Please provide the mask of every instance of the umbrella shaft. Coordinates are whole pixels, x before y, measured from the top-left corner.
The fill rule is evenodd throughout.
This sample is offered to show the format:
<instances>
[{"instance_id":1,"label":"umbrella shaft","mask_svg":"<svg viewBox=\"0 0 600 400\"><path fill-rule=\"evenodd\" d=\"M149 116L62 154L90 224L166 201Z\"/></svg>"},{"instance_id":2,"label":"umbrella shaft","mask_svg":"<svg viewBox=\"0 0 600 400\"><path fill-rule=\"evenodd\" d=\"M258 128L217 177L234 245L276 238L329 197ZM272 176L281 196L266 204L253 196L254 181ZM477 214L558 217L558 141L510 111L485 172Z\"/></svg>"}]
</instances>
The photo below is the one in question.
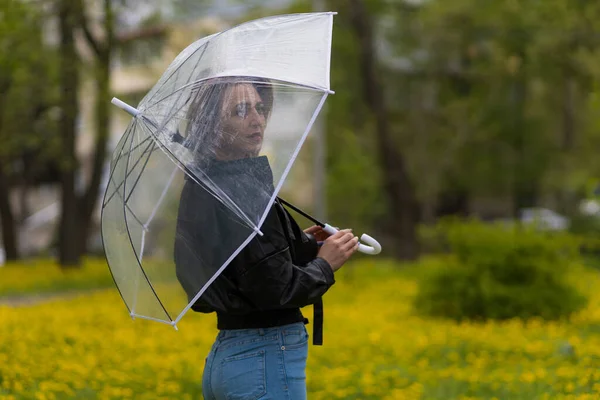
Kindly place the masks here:
<instances>
[{"instance_id":1,"label":"umbrella shaft","mask_svg":"<svg viewBox=\"0 0 600 400\"><path fill-rule=\"evenodd\" d=\"M313 222L319 226L323 227L326 225L318 220L292 204L286 201L280 197L277 197L278 200L285 205Z\"/></svg>"}]
</instances>

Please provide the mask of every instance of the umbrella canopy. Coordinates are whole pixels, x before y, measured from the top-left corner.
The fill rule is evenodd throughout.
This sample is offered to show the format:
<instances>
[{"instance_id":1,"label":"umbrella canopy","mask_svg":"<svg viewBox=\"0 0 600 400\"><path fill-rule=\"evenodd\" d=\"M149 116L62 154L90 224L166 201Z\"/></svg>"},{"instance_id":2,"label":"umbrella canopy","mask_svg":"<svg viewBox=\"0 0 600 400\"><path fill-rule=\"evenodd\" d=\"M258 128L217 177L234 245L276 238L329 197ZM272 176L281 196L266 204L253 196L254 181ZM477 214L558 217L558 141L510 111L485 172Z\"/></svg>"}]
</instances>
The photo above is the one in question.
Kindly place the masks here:
<instances>
[{"instance_id":1,"label":"umbrella canopy","mask_svg":"<svg viewBox=\"0 0 600 400\"><path fill-rule=\"evenodd\" d=\"M112 275L131 316L149 319L175 325L231 261L256 234L262 235L260 228L320 110L331 91L329 85L330 56L333 13L310 13L270 17L249 22L196 41L178 55L156 84L135 108L115 99L113 102L134 116L112 155L109 181L102 206L102 234L106 255Z\"/></svg>"}]
</instances>

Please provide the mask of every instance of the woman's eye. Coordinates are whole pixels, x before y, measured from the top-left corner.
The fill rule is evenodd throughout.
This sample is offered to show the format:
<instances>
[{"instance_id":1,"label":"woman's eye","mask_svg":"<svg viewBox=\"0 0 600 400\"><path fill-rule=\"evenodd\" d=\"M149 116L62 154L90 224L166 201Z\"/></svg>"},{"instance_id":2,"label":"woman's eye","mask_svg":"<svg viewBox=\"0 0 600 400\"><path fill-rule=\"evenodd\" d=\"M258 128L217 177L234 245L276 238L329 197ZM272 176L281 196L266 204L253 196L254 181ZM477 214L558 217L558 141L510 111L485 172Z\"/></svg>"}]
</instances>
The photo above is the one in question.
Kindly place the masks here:
<instances>
[{"instance_id":1,"label":"woman's eye","mask_svg":"<svg viewBox=\"0 0 600 400\"><path fill-rule=\"evenodd\" d=\"M236 106L236 115L242 118L244 118L247 114L247 107L245 103L241 103Z\"/></svg>"},{"instance_id":2,"label":"woman's eye","mask_svg":"<svg viewBox=\"0 0 600 400\"><path fill-rule=\"evenodd\" d=\"M257 103L255 107L256 111L259 115L264 116L265 114L265 107L263 103Z\"/></svg>"}]
</instances>

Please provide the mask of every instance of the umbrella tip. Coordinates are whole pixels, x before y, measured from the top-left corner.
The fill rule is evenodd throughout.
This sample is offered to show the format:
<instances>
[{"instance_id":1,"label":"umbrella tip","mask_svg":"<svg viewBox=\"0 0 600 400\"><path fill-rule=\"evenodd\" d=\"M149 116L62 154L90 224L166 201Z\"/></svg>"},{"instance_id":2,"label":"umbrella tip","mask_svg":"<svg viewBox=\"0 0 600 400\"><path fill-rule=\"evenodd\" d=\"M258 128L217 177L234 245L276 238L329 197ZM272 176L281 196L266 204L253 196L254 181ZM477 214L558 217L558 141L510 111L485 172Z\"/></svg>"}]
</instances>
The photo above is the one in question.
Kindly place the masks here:
<instances>
[{"instance_id":1,"label":"umbrella tip","mask_svg":"<svg viewBox=\"0 0 600 400\"><path fill-rule=\"evenodd\" d=\"M119 99L115 97L113 97L111 101L111 103L122 109L130 114L134 117L135 117L140 114L140 111Z\"/></svg>"}]
</instances>

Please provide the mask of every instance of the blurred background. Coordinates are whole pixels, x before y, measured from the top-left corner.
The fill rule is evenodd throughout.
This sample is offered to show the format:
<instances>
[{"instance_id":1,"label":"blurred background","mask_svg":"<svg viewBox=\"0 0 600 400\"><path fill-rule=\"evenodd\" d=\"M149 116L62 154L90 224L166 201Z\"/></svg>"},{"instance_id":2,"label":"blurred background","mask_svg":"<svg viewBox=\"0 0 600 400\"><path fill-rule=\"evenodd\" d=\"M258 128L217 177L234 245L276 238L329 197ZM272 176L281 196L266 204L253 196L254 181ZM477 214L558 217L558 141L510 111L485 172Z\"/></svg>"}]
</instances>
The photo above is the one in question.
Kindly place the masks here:
<instances>
[{"instance_id":1,"label":"blurred background","mask_svg":"<svg viewBox=\"0 0 600 400\"><path fill-rule=\"evenodd\" d=\"M180 51L197 39L257 17L296 12L335 11L331 73L332 91L283 190L284 197L329 223L382 239L383 255L373 258L357 256L341 273L329 299L324 348L312 348L308 371L309 398L546 399L564 398L593 399L600 397L600 296L594 289L600 281L600 159L596 153L600 140L600 2L582 0L442 0L171 0L2 0L0 14L0 398L200 398L203 360L217 331L210 316L190 316L179 334L141 321L132 324L118 296L104 258L100 228L100 207L109 172L109 158L131 117L109 103L113 95L135 106Z\"/></svg>"}]
</instances>

